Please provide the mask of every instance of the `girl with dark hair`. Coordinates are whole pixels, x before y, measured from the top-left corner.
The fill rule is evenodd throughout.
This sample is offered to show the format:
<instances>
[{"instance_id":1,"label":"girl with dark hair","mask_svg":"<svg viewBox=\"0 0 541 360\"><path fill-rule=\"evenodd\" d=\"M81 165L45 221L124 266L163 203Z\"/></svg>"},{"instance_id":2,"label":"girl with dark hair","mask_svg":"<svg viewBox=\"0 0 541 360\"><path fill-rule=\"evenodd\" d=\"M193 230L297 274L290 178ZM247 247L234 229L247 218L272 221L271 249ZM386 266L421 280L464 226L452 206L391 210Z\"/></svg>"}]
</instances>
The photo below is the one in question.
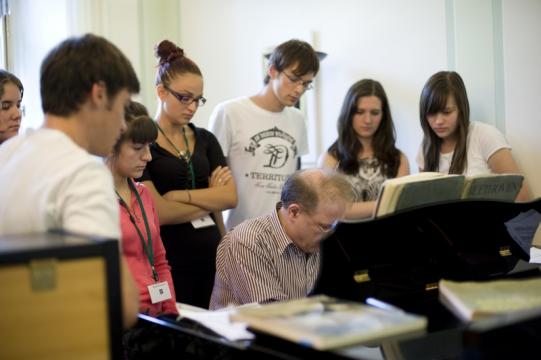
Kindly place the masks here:
<instances>
[{"instance_id":1,"label":"girl with dark hair","mask_svg":"<svg viewBox=\"0 0 541 360\"><path fill-rule=\"evenodd\" d=\"M178 314L170 268L167 263L165 250L160 235L160 226L153 200L148 189L142 184L133 180L141 176L146 165L151 159L149 144L157 138L157 130L151 119L147 116L133 117L127 114L126 119L127 128L116 143L112 152L106 159L107 164L113 176L115 191L118 198L120 211L121 237L122 252L139 289L140 298L139 311L154 316L165 313Z\"/></svg>"},{"instance_id":2,"label":"girl with dark hair","mask_svg":"<svg viewBox=\"0 0 541 360\"><path fill-rule=\"evenodd\" d=\"M7 71L0 69L0 140L0 144L12 137L18 134L21 122L23 111L21 106L24 90L22 83L16 76Z\"/></svg>"},{"instance_id":3,"label":"girl with dark hair","mask_svg":"<svg viewBox=\"0 0 541 360\"><path fill-rule=\"evenodd\" d=\"M219 144L214 135L204 129L196 127L190 122L199 106L204 105L202 74L195 62L185 56L183 50L171 42L164 39L156 48L156 55L159 60L156 82L156 89L159 102L156 118L158 133L157 141L151 145L152 162L150 161L141 179L151 191L157 206L161 226L161 234L172 270L173 280L178 301L208 309L215 274L216 249L224 231L224 227L221 211L236 206L237 199L236 188Z\"/></svg>"},{"instance_id":4,"label":"girl with dark hair","mask_svg":"<svg viewBox=\"0 0 541 360\"><path fill-rule=\"evenodd\" d=\"M337 123L338 133L338 138L321 157L319 163L320 167L335 169L346 175L352 184L356 195L355 202L346 214L346 219L358 219L372 216L380 188L385 179L409 175L409 163L406 156L395 146L395 131L387 97L381 84L375 80L364 79L357 82L350 87L344 99Z\"/></svg>"},{"instance_id":5,"label":"girl with dark hair","mask_svg":"<svg viewBox=\"0 0 541 360\"><path fill-rule=\"evenodd\" d=\"M421 93L420 102L420 121L424 136L417 158L417 162L420 171L435 171L443 173L473 175L496 173L520 173L519 169L511 154L511 148L504 136L499 130L488 124L480 122L469 122L470 109L465 84L458 73L451 71L442 71L433 75L426 83ZM529 200L529 195L525 182L516 200Z\"/></svg>"}]
</instances>

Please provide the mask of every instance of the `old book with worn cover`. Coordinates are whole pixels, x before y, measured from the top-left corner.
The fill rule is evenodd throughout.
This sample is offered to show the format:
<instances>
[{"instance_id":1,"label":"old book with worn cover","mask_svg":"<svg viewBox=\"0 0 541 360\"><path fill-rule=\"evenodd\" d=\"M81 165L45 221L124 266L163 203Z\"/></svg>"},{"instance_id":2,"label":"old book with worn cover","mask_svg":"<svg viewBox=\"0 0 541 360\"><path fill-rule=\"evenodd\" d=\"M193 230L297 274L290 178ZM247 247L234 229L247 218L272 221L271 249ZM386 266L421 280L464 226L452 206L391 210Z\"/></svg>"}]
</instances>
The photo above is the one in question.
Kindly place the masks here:
<instances>
[{"instance_id":1,"label":"old book with worn cover","mask_svg":"<svg viewBox=\"0 0 541 360\"><path fill-rule=\"evenodd\" d=\"M323 295L269 304L260 307L239 309L236 314L231 315L231 320L246 322L250 328L310 347L321 350L362 343L378 341L388 337L408 334L413 335L421 333L426 329L427 321L425 317L407 313L400 310L385 310L354 302L337 299Z\"/></svg>"},{"instance_id":2,"label":"old book with worn cover","mask_svg":"<svg viewBox=\"0 0 541 360\"><path fill-rule=\"evenodd\" d=\"M482 319L498 315L502 315L524 311L541 310L541 278L527 279L499 280L472 282L458 282L446 280L441 280L439 284L439 293L440 301L452 312L459 318L464 321L469 321Z\"/></svg>"},{"instance_id":3,"label":"old book with worn cover","mask_svg":"<svg viewBox=\"0 0 541 360\"><path fill-rule=\"evenodd\" d=\"M502 201L514 201L520 191L524 179L522 175L516 174L487 174L483 175L479 175L466 177L465 181L464 190L462 194L462 199L477 199L482 200L486 199Z\"/></svg>"},{"instance_id":4,"label":"old book with worn cover","mask_svg":"<svg viewBox=\"0 0 541 360\"><path fill-rule=\"evenodd\" d=\"M392 213L396 211L422 205L461 199L465 178L463 175L450 175L434 172L423 172L417 174L396 178L386 180L382 185L376 207L376 215L377 217Z\"/></svg>"},{"instance_id":5,"label":"old book with worn cover","mask_svg":"<svg viewBox=\"0 0 541 360\"><path fill-rule=\"evenodd\" d=\"M416 174L386 180L382 185L378 198L375 213L377 217L392 213L401 210L419 206L463 199L507 201L514 201L522 186L523 176L518 174L486 174L467 177L463 175L445 174L434 172L424 172Z\"/></svg>"}]
</instances>

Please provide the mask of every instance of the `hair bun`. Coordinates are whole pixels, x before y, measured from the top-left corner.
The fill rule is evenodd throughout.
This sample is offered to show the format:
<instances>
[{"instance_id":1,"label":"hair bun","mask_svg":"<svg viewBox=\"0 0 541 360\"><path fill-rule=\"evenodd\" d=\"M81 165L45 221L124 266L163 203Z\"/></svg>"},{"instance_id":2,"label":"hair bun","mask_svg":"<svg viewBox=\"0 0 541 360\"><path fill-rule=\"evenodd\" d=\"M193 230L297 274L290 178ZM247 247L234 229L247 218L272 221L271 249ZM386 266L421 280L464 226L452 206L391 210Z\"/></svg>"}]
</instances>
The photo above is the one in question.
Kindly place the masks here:
<instances>
[{"instance_id":1,"label":"hair bun","mask_svg":"<svg viewBox=\"0 0 541 360\"><path fill-rule=\"evenodd\" d=\"M161 65L165 63L169 63L175 60L184 56L184 50L177 46L172 42L168 40L163 40L156 46L155 51L155 55L159 60L159 64Z\"/></svg>"}]
</instances>

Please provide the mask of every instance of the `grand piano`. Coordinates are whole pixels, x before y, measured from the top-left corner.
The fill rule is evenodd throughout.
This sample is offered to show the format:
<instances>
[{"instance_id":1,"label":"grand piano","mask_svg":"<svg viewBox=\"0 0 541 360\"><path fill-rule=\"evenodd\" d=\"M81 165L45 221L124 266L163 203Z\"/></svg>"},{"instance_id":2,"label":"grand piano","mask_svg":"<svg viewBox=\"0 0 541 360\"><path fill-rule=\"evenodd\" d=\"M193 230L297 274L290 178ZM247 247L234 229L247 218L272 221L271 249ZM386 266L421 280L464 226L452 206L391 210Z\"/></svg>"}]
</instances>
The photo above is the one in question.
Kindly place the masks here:
<instances>
[{"instance_id":1,"label":"grand piano","mask_svg":"<svg viewBox=\"0 0 541 360\"><path fill-rule=\"evenodd\" d=\"M322 243L322 261L319 277L314 289L313 294L322 293L340 298L363 302L370 296L399 307L407 311L428 316L428 332L426 337L400 344L401 354L406 358L444 358L465 357L472 354L504 354L504 350L512 342L511 333L515 336L515 343L520 345L515 351L526 351L529 345L538 343L541 338L541 317L535 321L531 319L508 319L500 321L490 321L472 327L463 324L440 303L438 297L438 283L439 279L458 280L486 280L540 276L540 266L528 263L529 255L513 238L505 225L527 211L541 213L541 199L526 203L513 203L493 201L459 201L422 206L372 220L353 223L340 223L333 235ZM529 335L535 327L537 336L526 336L520 331L524 325L530 328L525 330ZM489 341L503 336L507 341ZM419 348L423 348L423 357L418 353Z\"/></svg>"},{"instance_id":2,"label":"grand piano","mask_svg":"<svg viewBox=\"0 0 541 360\"><path fill-rule=\"evenodd\" d=\"M368 221L340 224L332 235L322 243L322 262L318 280L313 291L355 301L364 301L368 297L374 297L401 307L407 310L423 314L430 310L430 305L438 294L438 283L439 279L460 280L485 280L509 277L532 276L539 272L539 266L528 264L529 255L511 236L505 224L526 211L541 211L541 199L531 203L514 203L491 201L459 201L416 208Z\"/></svg>"},{"instance_id":3,"label":"grand piano","mask_svg":"<svg viewBox=\"0 0 541 360\"><path fill-rule=\"evenodd\" d=\"M320 273L313 292L361 302L372 297L399 307L407 311L425 315L428 319L427 334L411 339L381 342L377 357L412 359L465 358L477 359L530 354L533 350L538 354L538 345L541 341L541 315L525 318L509 318L483 322L470 326L462 323L441 305L438 299L438 283L439 279L462 280L484 280L540 276L539 266L528 263L529 255L512 237L505 224L526 212L541 212L541 199L526 203L513 203L475 200L435 204L410 209L372 220L352 223L340 223L333 234L322 243L322 259ZM227 342L196 324L168 319L142 318L139 325L145 329L164 330L182 350L204 349L222 358L251 358L255 356L267 358L299 359L308 358L373 358L373 354L362 346L330 352L320 353L259 333L253 341L238 343ZM200 357L209 357L208 353Z\"/></svg>"}]
</instances>

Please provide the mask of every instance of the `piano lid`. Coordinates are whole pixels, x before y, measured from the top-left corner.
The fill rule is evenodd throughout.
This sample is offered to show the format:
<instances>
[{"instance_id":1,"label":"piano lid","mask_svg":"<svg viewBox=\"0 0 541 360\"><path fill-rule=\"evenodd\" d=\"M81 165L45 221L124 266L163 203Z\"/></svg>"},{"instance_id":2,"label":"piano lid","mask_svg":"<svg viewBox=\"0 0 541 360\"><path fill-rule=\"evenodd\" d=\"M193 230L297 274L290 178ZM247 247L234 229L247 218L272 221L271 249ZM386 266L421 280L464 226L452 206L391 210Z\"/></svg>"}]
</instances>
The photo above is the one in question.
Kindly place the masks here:
<instances>
[{"instance_id":1,"label":"piano lid","mask_svg":"<svg viewBox=\"0 0 541 360\"><path fill-rule=\"evenodd\" d=\"M532 209L541 213L541 199L526 203L518 203L472 200L435 204L399 212L373 220L339 224L333 234L321 244L322 258L320 272L313 292L363 302L369 295L398 305L423 297L437 295L437 284L440 279L467 280L481 280L508 276L520 260L528 261L529 257L508 233L505 223L521 213ZM532 265L525 269L539 269Z\"/></svg>"}]
</instances>

